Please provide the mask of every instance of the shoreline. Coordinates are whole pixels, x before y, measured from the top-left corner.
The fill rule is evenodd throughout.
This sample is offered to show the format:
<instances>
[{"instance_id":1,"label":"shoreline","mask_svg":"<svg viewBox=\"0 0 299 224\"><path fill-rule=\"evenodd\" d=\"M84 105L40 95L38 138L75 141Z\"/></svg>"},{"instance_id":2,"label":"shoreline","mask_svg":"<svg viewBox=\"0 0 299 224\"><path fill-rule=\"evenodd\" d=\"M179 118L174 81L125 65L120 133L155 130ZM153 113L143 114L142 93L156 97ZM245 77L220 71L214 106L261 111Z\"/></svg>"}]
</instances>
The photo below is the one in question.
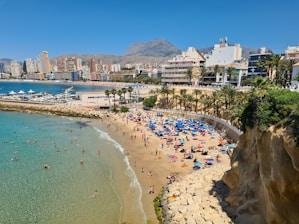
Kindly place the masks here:
<instances>
[{"instance_id":1,"label":"shoreline","mask_svg":"<svg viewBox=\"0 0 299 224\"><path fill-rule=\"evenodd\" d=\"M142 112L140 116L145 119L140 123L127 119L128 114L116 114L106 111L96 111L89 108L85 108L76 106L54 105L32 105L9 102L10 109L14 107L19 108L18 112L42 113L46 114L50 113L67 116L75 115L90 118L100 118L100 120L96 119L97 122L104 122L105 126L104 130L121 144L125 151L125 155L128 157L131 168L133 169L142 189L142 203L148 223L159 223L155 213L153 200L160 192L163 187L167 187L168 175L175 175L177 180L174 184L182 184L188 180L195 173L200 174L204 172L192 170L193 160L184 159L183 153L175 152L172 145L167 148L160 148L163 143L166 147L166 140L155 135L146 125L148 121L146 117L150 115L156 118L153 112ZM225 168L221 170L215 166L206 171L207 174L213 172L214 176L209 175L210 181L215 180L212 178L217 177L219 182L226 169L227 170L231 167L229 166L230 160L228 155L222 155L222 162L216 165ZM219 139L211 139L207 136L201 137L196 141L186 142L184 148L189 149L194 144L204 143L207 148L216 146ZM177 156L178 160L173 160L169 158L169 154L173 154ZM202 162L204 157L196 153L196 158ZM4 109L2 104L7 105L7 102L0 102L0 110ZM212 197L207 190L205 197ZM218 201L215 201L213 206L217 206ZM181 188L188 186L187 182ZM125 219L130 214L124 214ZM173 185L169 185L170 190ZM164 202L168 200L164 198ZM163 204L167 206L169 203Z\"/></svg>"}]
</instances>

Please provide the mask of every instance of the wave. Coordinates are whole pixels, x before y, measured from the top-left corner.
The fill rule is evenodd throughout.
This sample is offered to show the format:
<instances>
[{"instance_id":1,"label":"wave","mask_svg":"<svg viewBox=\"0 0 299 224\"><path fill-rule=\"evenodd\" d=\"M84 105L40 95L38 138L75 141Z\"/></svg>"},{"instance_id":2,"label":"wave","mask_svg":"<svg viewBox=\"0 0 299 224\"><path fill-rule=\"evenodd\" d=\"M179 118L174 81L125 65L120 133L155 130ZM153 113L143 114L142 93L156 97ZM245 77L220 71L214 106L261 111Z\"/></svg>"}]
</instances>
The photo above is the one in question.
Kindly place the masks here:
<instances>
[{"instance_id":1,"label":"wave","mask_svg":"<svg viewBox=\"0 0 299 224\"><path fill-rule=\"evenodd\" d=\"M130 178L130 189L136 189L138 193L138 199L137 203L138 207L144 216L143 224L144 223L146 223L146 217L144 209L142 203L142 190L141 186L133 169L130 164L129 159L125 154L125 151L123 147L114 139L106 132L94 127L95 130L99 133L100 137L112 143L115 148L119 150L124 156L124 161L127 167L125 174Z\"/></svg>"}]
</instances>

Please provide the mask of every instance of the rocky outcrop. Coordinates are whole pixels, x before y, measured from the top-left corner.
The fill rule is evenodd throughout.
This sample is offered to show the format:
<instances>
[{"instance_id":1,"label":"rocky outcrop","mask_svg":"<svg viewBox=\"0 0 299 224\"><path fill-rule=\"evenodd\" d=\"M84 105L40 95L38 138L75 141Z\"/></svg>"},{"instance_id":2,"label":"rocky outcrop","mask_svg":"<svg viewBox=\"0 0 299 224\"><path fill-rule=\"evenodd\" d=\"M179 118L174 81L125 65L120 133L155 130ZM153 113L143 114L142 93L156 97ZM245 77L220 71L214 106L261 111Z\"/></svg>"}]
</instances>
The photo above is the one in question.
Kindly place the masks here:
<instances>
[{"instance_id":1,"label":"rocky outcrop","mask_svg":"<svg viewBox=\"0 0 299 224\"><path fill-rule=\"evenodd\" d=\"M232 223L235 216L235 210L231 209L225 199L229 191L228 187L221 180L224 172L228 170L229 167L222 164L215 164L213 167L202 169L188 175L164 188L161 200L163 219L163 224L179 224L206 223L213 224L211 223L219 224Z\"/></svg>"},{"instance_id":2,"label":"rocky outcrop","mask_svg":"<svg viewBox=\"0 0 299 224\"><path fill-rule=\"evenodd\" d=\"M227 203L237 209L238 217L235 221L235 223L249 224L253 223L262 224L266 223L281 224L286 224L299 223L299 148L296 144L291 130L272 126L265 131L262 131L256 127L252 129L247 129L241 137L237 148L234 152L231 159L231 169L223 177L224 182L230 187L230 193L226 200Z\"/></svg>"}]
</instances>

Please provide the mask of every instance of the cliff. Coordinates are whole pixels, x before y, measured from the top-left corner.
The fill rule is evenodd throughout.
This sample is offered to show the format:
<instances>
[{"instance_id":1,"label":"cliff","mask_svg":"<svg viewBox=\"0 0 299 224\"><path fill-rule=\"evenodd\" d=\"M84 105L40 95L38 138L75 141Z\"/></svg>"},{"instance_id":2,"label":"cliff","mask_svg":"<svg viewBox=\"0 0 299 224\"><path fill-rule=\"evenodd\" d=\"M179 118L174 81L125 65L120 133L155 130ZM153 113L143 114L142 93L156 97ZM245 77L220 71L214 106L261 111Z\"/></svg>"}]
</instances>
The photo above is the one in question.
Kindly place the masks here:
<instances>
[{"instance_id":1,"label":"cliff","mask_svg":"<svg viewBox=\"0 0 299 224\"><path fill-rule=\"evenodd\" d=\"M277 127L272 125L267 129L263 131L258 127L248 128L241 137L237 148L234 152L231 158L231 169L224 174L223 179L230 189L230 193L226 200L229 205L237 209L238 216L234 223L258 223L262 224L266 223L281 224L286 223L290 224L299 222L299 148L293 135L292 128L288 127L282 128L281 126Z\"/></svg>"}]
</instances>

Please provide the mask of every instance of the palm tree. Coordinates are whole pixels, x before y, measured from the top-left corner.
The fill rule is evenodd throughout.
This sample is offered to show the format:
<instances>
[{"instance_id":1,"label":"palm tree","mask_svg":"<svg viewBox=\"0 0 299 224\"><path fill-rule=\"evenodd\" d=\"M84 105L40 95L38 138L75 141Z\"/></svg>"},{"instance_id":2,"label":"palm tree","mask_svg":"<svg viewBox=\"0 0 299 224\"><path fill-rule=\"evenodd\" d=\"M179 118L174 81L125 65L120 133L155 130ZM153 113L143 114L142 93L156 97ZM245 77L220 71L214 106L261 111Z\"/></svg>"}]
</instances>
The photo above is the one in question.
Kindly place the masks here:
<instances>
[{"instance_id":1,"label":"palm tree","mask_svg":"<svg viewBox=\"0 0 299 224\"><path fill-rule=\"evenodd\" d=\"M117 90L113 88L110 92L113 96L114 98L114 110L115 108L115 95L117 94Z\"/></svg>"},{"instance_id":2,"label":"palm tree","mask_svg":"<svg viewBox=\"0 0 299 224\"><path fill-rule=\"evenodd\" d=\"M228 76L228 79L230 82L233 75L233 71L234 71L233 67L227 67L226 72Z\"/></svg>"},{"instance_id":3,"label":"palm tree","mask_svg":"<svg viewBox=\"0 0 299 224\"><path fill-rule=\"evenodd\" d=\"M189 69L186 71L186 76L189 80L189 85L192 86L192 84L193 72L191 68L187 68Z\"/></svg>"},{"instance_id":4,"label":"palm tree","mask_svg":"<svg viewBox=\"0 0 299 224\"><path fill-rule=\"evenodd\" d=\"M226 115L231 114L231 106L234 102L234 97L235 99L236 92L235 88L231 85L226 85L222 87L221 92L224 97L225 101L224 100L226 112L229 113Z\"/></svg>"},{"instance_id":5,"label":"palm tree","mask_svg":"<svg viewBox=\"0 0 299 224\"><path fill-rule=\"evenodd\" d=\"M109 90L105 90L105 94L108 98L109 106L109 110L111 108L110 101L110 96L111 92Z\"/></svg>"},{"instance_id":6,"label":"palm tree","mask_svg":"<svg viewBox=\"0 0 299 224\"><path fill-rule=\"evenodd\" d=\"M268 68L266 67L271 67L268 61L267 63L266 60L259 60L257 63L257 67L259 68L260 72L260 76L262 76L262 72L266 69L267 69L267 74L268 72Z\"/></svg>"},{"instance_id":7,"label":"palm tree","mask_svg":"<svg viewBox=\"0 0 299 224\"><path fill-rule=\"evenodd\" d=\"M198 101L199 101L198 97L201 93L201 90L198 89L194 89L193 92L194 95L195 93L195 100L194 98L195 102L195 111L197 114L198 110L197 112L198 108Z\"/></svg>"},{"instance_id":8,"label":"palm tree","mask_svg":"<svg viewBox=\"0 0 299 224\"><path fill-rule=\"evenodd\" d=\"M180 92L181 95L186 94L187 90L188 89L181 89Z\"/></svg>"},{"instance_id":9,"label":"palm tree","mask_svg":"<svg viewBox=\"0 0 299 224\"><path fill-rule=\"evenodd\" d=\"M166 94L166 109L168 107L169 101L168 95L170 94L170 91L168 87L167 86L165 87L166 86L162 87L161 92L165 97Z\"/></svg>"},{"instance_id":10,"label":"palm tree","mask_svg":"<svg viewBox=\"0 0 299 224\"><path fill-rule=\"evenodd\" d=\"M279 65L281 60L281 56L277 54L272 56L272 60L274 68L276 71L275 83L276 85L279 84L281 85L282 84L281 75L278 68L279 68Z\"/></svg>"},{"instance_id":11,"label":"palm tree","mask_svg":"<svg viewBox=\"0 0 299 224\"><path fill-rule=\"evenodd\" d=\"M120 103L122 94L123 94L122 90L117 90L117 94L119 97L119 105Z\"/></svg>"},{"instance_id":12,"label":"palm tree","mask_svg":"<svg viewBox=\"0 0 299 224\"><path fill-rule=\"evenodd\" d=\"M220 94L219 90L214 90L216 91L213 91L210 97L213 107L213 114L214 116L219 117L219 116L220 98L221 94Z\"/></svg>"},{"instance_id":13,"label":"palm tree","mask_svg":"<svg viewBox=\"0 0 299 224\"><path fill-rule=\"evenodd\" d=\"M262 99L271 89L278 88L277 86L271 84L269 79L261 77L255 77L254 81L253 82L253 87L250 91L249 96L256 98Z\"/></svg>"},{"instance_id":14,"label":"palm tree","mask_svg":"<svg viewBox=\"0 0 299 224\"><path fill-rule=\"evenodd\" d=\"M201 82L203 85L204 81L204 77L206 76L207 72L206 66L205 68L204 66L200 68L200 72Z\"/></svg>"},{"instance_id":15,"label":"palm tree","mask_svg":"<svg viewBox=\"0 0 299 224\"><path fill-rule=\"evenodd\" d=\"M292 79L293 67L293 66L296 62L297 61L293 59L289 59L289 60L280 61L282 62L281 64L283 65L283 69L282 73L284 74L284 79L283 86L285 87L290 84L291 84Z\"/></svg>"},{"instance_id":16,"label":"palm tree","mask_svg":"<svg viewBox=\"0 0 299 224\"><path fill-rule=\"evenodd\" d=\"M125 96L127 92L127 88L122 88L121 90L124 96L124 102L126 102Z\"/></svg>"},{"instance_id":17,"label":"palm tree","mask_svg":"<svg viewBox=\"0 0 299 224\"><path fill-rule=\"evenodd\" d=\"M175 88L171 88L169 91L170 94L172 94L172 100L174 103L175 92Z\"/></svg>"},{"instance_id":18,"label":"palm tree","mask_svg":"<svg viewBox=\"0 0 299 224\"><path fill-rule=\"evenodd\" d=\"M180 99L180 95L174 95L175 104L175 108L177 111L178 100Z\"/></svg>"},{"instance_id":19,"label":"palm tree","mask_svg":"<svg viewBox=\"0 0 299 224\"><path fill-rule=\"evenodd\" d=\"M130 104L132 100L131 95L134 89L132 88L134 87L129 86L127 90L129 92L130 102Z\"/></svg>"}]
</instances>

